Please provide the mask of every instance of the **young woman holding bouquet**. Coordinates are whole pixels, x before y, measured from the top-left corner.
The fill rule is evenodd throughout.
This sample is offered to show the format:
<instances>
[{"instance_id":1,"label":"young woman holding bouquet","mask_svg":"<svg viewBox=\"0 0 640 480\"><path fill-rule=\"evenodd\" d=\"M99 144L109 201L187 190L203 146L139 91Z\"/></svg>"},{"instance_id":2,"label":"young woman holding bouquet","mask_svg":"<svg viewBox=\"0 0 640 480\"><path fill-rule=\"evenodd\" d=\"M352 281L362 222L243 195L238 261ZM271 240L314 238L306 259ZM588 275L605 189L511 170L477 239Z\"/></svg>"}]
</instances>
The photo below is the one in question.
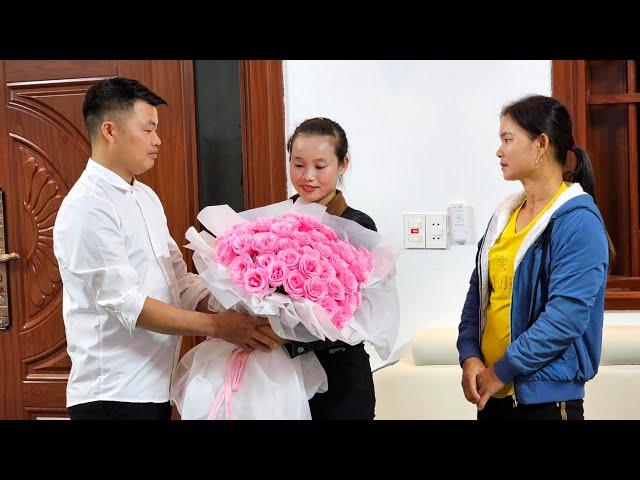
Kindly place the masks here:
<instances>
[{"instance_id":1,"label":"young woman holding bouquet","mask_svg":"<svg viewBox=\"0 0 640 480\"><path fill-rule=\"evenodd\" d=\"M400 244L378 233L370 217L349 207L336 186L349 163L346 135L340 126L329 119L310 119L298 127L289 141L291 181L299 193L294 199L237 213L227 205L208 206L198 214L198 219L209 232L191 228L185 233L199 276L224 307L268 318L270 327L260 331L286 347L268 353L243 349L223 340L211 339L194 347L179 362L172 378L171 397L184 419L374 419L375 398L372 372L363 342L369 342L383 360L392 357L398 329L399 301L395 284L395 262L401 250Z\"/></svg>"},{"instance_id":2,"label":"young woman holding bouquet","mask_svg":"<svg viewBox=\"0 0 640 480\"><path fill-rule=\"evenodd\" d=\"M313 118L304 121L295 130L287 144L290 166L289 171L291 183L298 193L292 199L300 197L309 202L315 202L327 206L327 213L354 221L366 228L376 231L375 223L367 214L349 207L341 191L337 189L338 182L349 166L348 143L344 130L338 123L326 118ZM308 343L290 342L285 345L291 357L314 351L326 373L329 387L327 392L317 394L309 401L312 419L347 419L370 420L374 419L375 399L373 379L368 355L362 342L353 346L340 341L317 341Z\"/></svg>"}]
</instances>

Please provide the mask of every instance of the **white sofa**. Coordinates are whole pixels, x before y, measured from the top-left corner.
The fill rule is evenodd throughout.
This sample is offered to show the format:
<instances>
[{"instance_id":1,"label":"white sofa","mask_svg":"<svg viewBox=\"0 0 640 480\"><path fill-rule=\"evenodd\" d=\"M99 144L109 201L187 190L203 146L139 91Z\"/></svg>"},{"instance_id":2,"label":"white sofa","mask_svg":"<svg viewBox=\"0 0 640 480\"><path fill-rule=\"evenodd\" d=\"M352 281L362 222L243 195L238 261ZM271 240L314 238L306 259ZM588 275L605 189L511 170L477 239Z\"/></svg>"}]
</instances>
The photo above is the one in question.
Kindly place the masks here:
<instances>
[{"instance_id":1,"label":"white sofa","mask_svg":"<svg viewBox=\"0 0 640 480\"><path fill-rule=\"evenodd\" d=\"M376 397L376 419L476 419L476 407L465 400L460 383L462 370L458 364L458 353L456 348L457 328L427 328L416 333L412 339L411 354L392 365L377 370L374 374ZM593 420L600 419L640 419L640 326L605 326L603 334L603 348L599 371L595 378L586 384L584 408L585 419Z\"/></svg>"}]
</instances>

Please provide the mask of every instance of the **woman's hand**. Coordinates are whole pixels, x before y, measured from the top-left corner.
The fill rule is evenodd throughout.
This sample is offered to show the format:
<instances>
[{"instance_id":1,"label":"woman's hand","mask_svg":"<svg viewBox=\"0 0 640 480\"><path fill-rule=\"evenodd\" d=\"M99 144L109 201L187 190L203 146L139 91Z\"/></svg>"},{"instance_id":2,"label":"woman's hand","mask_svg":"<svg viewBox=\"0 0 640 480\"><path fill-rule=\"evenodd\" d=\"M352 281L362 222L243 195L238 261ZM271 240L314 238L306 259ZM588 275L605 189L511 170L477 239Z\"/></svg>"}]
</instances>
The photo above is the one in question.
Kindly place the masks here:
<instances>
[{"instance_id":1,"label":"woman's hand","mask_svg":"<svg viewBox=\"0 0 640 480\"><path fill-rule=\"evenodd\" d=\"M463 363L463 368L462 381L461 383L465 397L470 403L476 404L480 401L481 397L478 392L477 379L478 374L486 369L484 363L478 357L468 357Z\"/></svg>"},{"instance_id":2,"label":"woman's hand","mask_svg":"<svg viewBox=\"0 0 640 480\"><path fill-rule=\"evenodd\" d=\"M496 375L493 367L489 367L480 372L477 377L477 383L479 390L478 390L481 398L477 405L479 411L483 410L487 402L491 396L501 390L505 385Z\"/></svg>"}]
</instances>

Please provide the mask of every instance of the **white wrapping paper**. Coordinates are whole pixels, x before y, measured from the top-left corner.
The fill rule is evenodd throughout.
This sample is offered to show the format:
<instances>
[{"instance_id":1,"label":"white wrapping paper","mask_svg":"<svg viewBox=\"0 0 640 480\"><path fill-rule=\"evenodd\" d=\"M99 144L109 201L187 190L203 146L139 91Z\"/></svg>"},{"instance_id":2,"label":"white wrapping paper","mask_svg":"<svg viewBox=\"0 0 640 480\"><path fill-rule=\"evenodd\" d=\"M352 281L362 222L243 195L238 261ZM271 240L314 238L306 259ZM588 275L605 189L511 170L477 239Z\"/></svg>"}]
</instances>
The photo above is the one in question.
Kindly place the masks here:
<instances>
[{"instance_id":1,"label":"white wrapping paper","mask_svg":"<svg viewBox=\"0 0 640 480\"><path fill-rule=\"evenodd\" d=\"M295 299L277 292L262 297L250 293L233 283L226 267L216 262L215 255L215 238L205 231L197 232L192 226L186 234L198 273L214 296L225 308L268 318L275 333L285 339L306 342L321 340L340 340L352 345L366 341L371 343L383 360L393 359L391 349L396 340L400 315L398 297L395 281L395 262L402 247L385 236L367 229L353 221L327 214L324 206L299 199L295 203L289 200L268 206L237 213L226 205L208 207L199 212L198 219L214 235L219 236L236 224L264 217L276 217L295 212L311 216L333 229L339 237L357 247L365 247L372 253L374 269L366 283L361 286L362 304L343 328L339 329L330 321L324 309L307 299ZM249 356L240 390L233 393L233 418L250 419L310 419L308 400L317 392L327 391L327 377L313 352L291 358L282 347L270 353L255 351ZM176 404L184 419L206 419L223 383L228 358L235 346L220 340L209 340L196 346L185 355L173 372L171 398ZM216 418L226 418L222 409Z\"/></svg>"}]
</instances>

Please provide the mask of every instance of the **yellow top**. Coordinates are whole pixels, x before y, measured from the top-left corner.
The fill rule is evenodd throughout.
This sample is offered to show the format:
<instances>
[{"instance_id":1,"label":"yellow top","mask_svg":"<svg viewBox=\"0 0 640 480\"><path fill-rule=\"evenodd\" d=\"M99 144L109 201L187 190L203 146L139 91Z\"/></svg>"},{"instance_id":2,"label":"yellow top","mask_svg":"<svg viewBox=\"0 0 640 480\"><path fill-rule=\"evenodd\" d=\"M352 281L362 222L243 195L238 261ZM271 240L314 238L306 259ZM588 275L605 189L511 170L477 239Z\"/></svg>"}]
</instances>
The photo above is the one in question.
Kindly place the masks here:
<instances>
[{"instance_id":1,"label":"yellow top","mask_svg":"<svg viewBox=\"0 0 640 480\"><path fill-rule=\"evenodd\" d=\"M540 218L553 204L563 191L569 187L563 182L555 195L541 211L523 228L516 233L516 220L524 202L512 213L504 230L489 252L489 280L490 296L487 311L487 322L481 339L481 349L486 367L490 367L504 356L511 339L511 329L510 314L515 257L527 233L533 228ZM511 382L493 396L497 399L514 394L513 386Z\"/></svg>"}]
</instances>

